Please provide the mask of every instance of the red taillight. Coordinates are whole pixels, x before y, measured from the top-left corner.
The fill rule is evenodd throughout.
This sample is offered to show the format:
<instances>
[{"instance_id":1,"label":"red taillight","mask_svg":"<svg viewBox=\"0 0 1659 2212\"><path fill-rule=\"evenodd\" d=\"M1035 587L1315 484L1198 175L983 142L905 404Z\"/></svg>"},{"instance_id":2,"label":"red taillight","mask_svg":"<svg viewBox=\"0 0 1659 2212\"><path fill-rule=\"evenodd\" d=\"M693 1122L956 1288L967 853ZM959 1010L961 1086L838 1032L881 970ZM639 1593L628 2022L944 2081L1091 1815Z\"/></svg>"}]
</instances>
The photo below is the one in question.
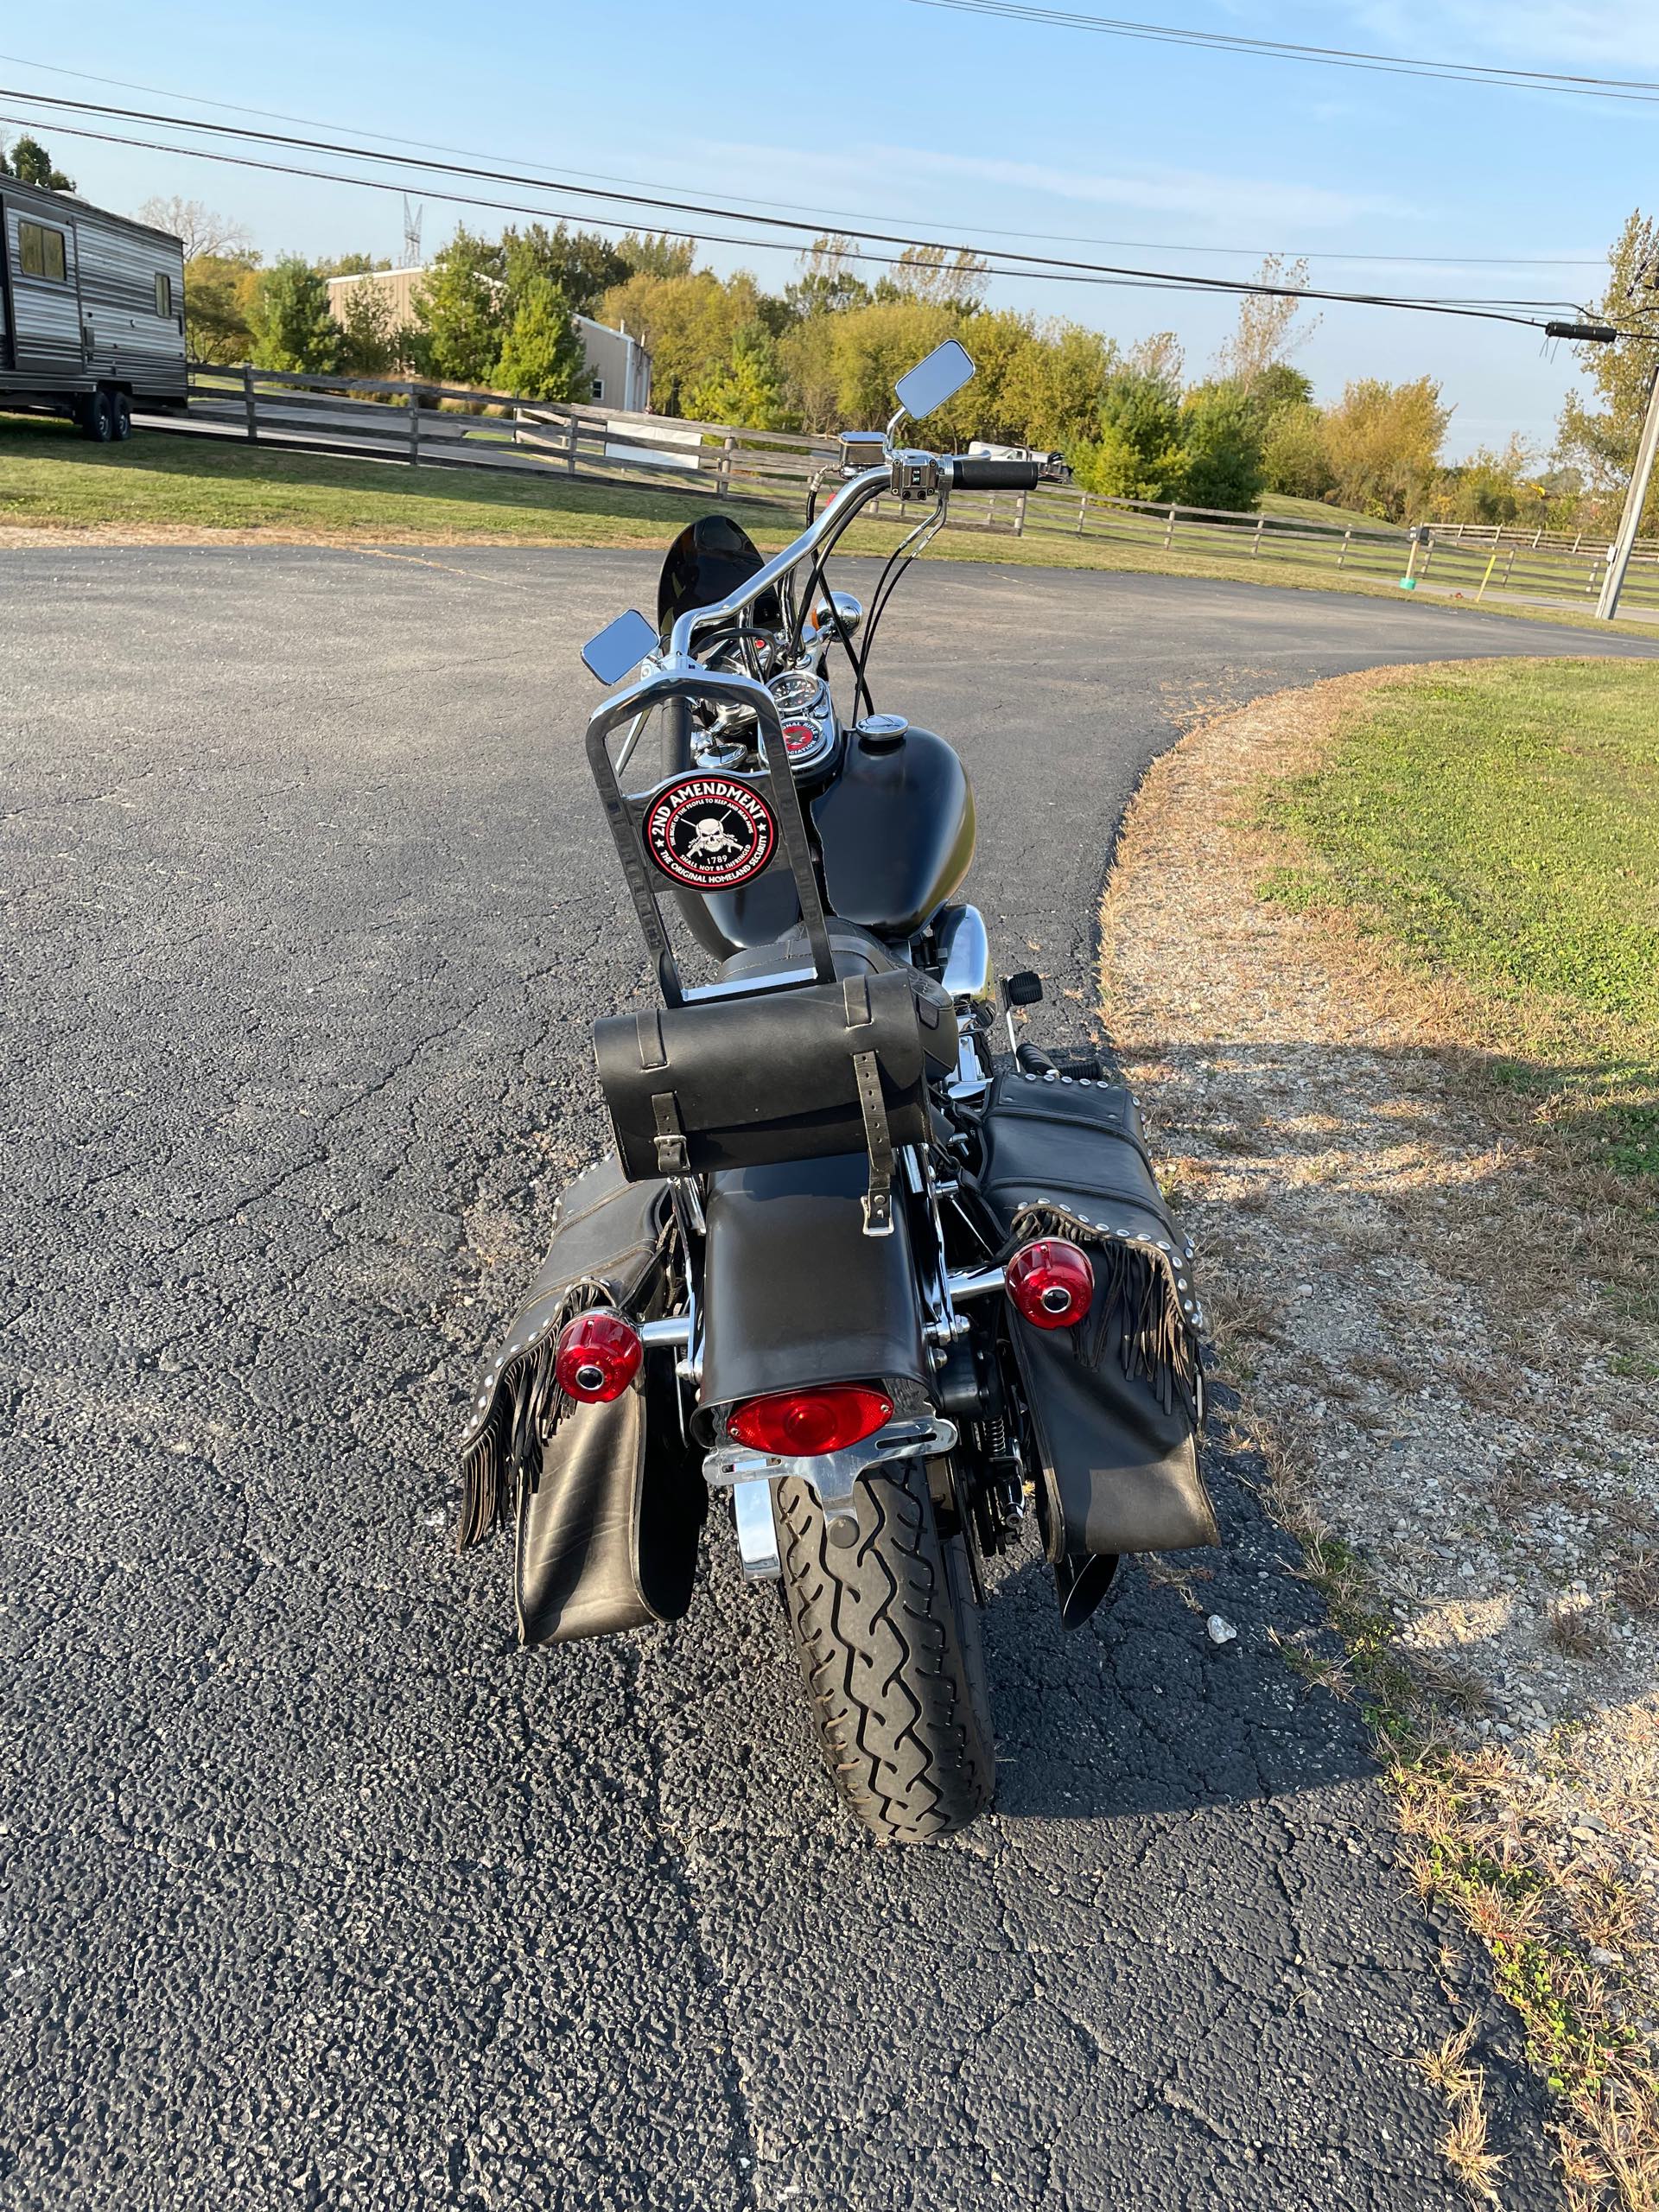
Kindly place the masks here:
<instances>
[{"instance_id":1,"label":"red taillight","mask_svg":"<svg viewBox=\"0 0 1659 2212\"><path fill-rule=\"evenodd\" d=\"M1038 1328L1052 1329L1073 1325L1086 1317L1093 1298L1094 1275L1091 1263L1081 1248L1064 1239L1040 1239L1020 1249L1009 1262L1006 1271L1006 1290L1023 1319Z\"/></svg>"},{"instance_id":2,"label":"red taillight","mask_svg":"<svg viewBox=\"0 0 1659 2212\"><path fill-rule=\"evenodd\" d=\"M557 1384L567 1395L583 1403L609 1402L620 1397L639 1373L643 1356L643 1341L636 1330L613 1313L592 1310L575 1318L564 1327L557 1340L555 1365Z\"/></svg>"},{"instance_id":3,"label":"red taillight","mask_svg":"<svg viewBox=\"0 0 1659 2212\"><path fill-rule=\"evenodd\" d=\"M851 1384L808 1391L779 1393L748 1401L729 1417L729 1432L748 1448L780 1457L811 1457L844 1449L877 1433L893 1415L893 1402L880 1389Z\"/></svg>"}]
</instances>

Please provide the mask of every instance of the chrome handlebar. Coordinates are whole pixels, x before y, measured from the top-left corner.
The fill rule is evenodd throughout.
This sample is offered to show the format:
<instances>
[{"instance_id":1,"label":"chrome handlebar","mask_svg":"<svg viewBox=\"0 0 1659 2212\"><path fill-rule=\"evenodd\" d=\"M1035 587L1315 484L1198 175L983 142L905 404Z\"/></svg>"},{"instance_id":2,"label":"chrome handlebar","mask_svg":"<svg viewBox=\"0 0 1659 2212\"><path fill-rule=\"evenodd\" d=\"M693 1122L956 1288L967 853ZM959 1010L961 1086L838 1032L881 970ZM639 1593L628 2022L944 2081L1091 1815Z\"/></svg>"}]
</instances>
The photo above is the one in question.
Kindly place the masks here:
<instances>
[{"instance_id":1,"label":"chrome handlebar","mask_svg":"<svg viewBox=\"0 0 1659 2212\"><path fill-rule=\"evenodd\" d=\"M732 620L768 591L784 582L804 563L834 543L860 510L884 491L893 489L893 469L885 462L843 482L828 512L810 524L803 534L762 567L744 586L717 604L690 609L677 619L662 664L667 671L682 671L693 661L692 644L698 630Z\"/></svg>"}]
</instances>

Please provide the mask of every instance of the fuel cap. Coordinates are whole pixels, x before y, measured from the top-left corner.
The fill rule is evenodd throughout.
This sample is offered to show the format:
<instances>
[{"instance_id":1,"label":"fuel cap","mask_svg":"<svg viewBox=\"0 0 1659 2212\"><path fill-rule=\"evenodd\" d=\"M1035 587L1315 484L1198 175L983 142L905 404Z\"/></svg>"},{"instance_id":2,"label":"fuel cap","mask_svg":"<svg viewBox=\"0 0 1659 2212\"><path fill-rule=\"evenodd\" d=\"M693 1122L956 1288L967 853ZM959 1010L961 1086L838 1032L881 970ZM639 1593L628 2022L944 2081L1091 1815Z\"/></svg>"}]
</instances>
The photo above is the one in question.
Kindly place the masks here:
<instances>
[{"instance_id":1,"label":"fuel cap","mask_svg":"<svg viewBox=\"0 0 1659 2212\"><path fill-rule=\"evenodd\" d=\"M906 717L891 715L871 715L858 725L858 734L861 744L867 750L883 751L894 748L903 742L909 727Z\"/></svg>"}]
</instances>

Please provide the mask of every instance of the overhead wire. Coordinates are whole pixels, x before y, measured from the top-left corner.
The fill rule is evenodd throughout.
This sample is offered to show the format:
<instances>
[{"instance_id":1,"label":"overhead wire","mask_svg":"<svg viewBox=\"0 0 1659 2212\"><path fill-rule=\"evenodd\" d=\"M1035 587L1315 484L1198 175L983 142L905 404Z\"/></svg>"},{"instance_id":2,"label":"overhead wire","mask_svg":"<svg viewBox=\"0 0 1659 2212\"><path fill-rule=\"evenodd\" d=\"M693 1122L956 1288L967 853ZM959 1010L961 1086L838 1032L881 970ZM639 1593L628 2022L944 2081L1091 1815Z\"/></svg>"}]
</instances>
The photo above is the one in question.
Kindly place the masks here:
<instances>
[{"instance_id":1,"label":"overhead wire","mask_svg":"<svg viewBox=\"0 0 1659 2212\"><path fill-rule=\"evenodd\" d=\"M847 258L891 266L914 251L969 254L986 263L986 274L1035 280L1240 296L1259 296L1376 307L1539 327L1537 317L1509 310L1574 305L1560 300L1482 300L1351 291L1084 261L996 247L982 256L970 242L862 228ZM507 184L548 195L652 210L653 214L707 217L798 236L814 227L800 219L751 213L725 205L570 183L552 184L521 173L385 152L340 141L300 138L286 134L0 86L0 98L181 130L313 153L323 153L407 171ZM181 145L100 130L54 118L50 124L10 115L4 120L79 137L272 172L384 190L403 189L385 181L227 153L222 148ZM455 204L486 206L496 211L539 214L562 212L443 189L437 194ZM709 233L699 225L696 236L712 242L763 248L780 239ZM869 252L870 245L898 246L898 256ZM671 235L693 235L669 224Z\"/></svg>"},{"instance_id":2,"label":"overhead wire","mask_svg":"<svg viewBox=\"0 0 1659 2212\"><path fill-rule=\"evenodd\" d=\"M1325 249L1204 245L1098 238L1072 233L981 227L983 236L1097 248L1262 259L1325 261L1377 266L1602 268L1605 259L1595 256L1495 256L1453 252L1434 255L1353 253ZM390 144L481 160L498 158L474 149L323 122L320 119L183 92L1 53L0 61L90 83L151 93L226 111L299 124L314 130L357 130L357 136ZM825 224L889 219L858 211L728 194L739 207L790 207ZM662 188L657 181L592 171L565 171L528 157L512 157L554 186L564 176L645 189Z\"/></svg>"},{"instance_id":3,"label":"overhead wire","mask_svg":"<svg viewBox=\"0 0 1659 2212\"><path fill-rule=\"evenodd\" d=\"M910 0L910 3L964 14L1074 29L1135 41L1175 44L1251 56L1516 90L1540 91L1643 104L1659 103L1659 81L1598 77L1563 72L1530 71L1500 64L1462 63L1270 40L1251 35L1103 16L1033 4L1028 0Z\"/></svg>"}]
</instances>

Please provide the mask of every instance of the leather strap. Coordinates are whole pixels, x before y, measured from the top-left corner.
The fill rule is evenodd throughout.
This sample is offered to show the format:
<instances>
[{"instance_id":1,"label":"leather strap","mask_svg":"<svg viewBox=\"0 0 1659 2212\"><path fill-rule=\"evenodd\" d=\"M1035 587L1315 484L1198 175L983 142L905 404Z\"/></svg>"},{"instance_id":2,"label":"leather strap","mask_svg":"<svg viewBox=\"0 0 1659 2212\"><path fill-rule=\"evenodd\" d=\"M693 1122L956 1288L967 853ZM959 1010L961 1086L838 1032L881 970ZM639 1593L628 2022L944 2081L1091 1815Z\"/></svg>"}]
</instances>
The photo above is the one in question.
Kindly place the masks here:
<instances>
[{"instance_id":1,"label":"leather strap","mask_svg":"<svg viewBox=\"0 0 1659 2212\"><path fill-rule=\"evenodd\" d=\"M855 1053L853 1060L869 1160L868 1188L863 1202L864 1234L870 1236L890 1236L893 1228L892 1188L894 1155L883 1096L878 1057L874 1052Z\"/></svg>"},{"instance_id":2,"label":"leather strap","mask_svg":"<svg viewBox=\"0 0 1659 2212\"><path fill-rule=\"evenodd\" d=\"M655 1153L658 1174L664 1176L682 1175L689 1173L689 1157L686 1140L674 1092L653 1094L652 1101L656 1129Z\"/></svg>"}]
</instances>

